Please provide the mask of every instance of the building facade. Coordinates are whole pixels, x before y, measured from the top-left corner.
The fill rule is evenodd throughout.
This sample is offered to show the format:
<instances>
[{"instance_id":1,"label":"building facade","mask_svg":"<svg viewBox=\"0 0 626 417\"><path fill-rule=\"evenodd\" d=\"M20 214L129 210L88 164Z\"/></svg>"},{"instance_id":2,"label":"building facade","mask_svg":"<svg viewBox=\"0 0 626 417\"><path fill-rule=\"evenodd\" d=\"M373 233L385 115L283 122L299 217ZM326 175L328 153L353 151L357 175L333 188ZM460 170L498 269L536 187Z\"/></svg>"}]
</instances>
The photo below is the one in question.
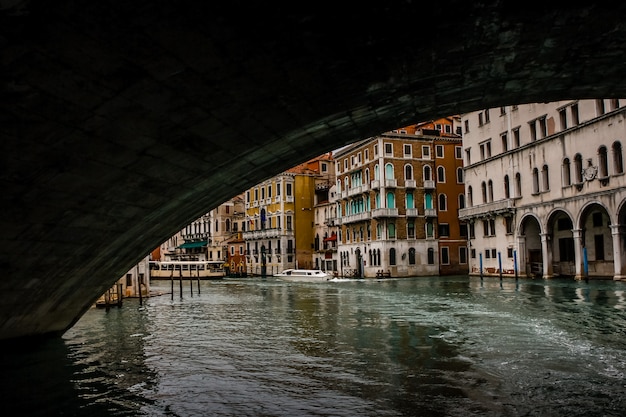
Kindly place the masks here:
<instances>
[{"instance_id":1,"label":"building facade","mask_svg":"<svg viewBox=\"0 0 626 417\"><path fill-rule=\"evenodd\" d=\"M462 116L465 168L466 208L460 210L460 218L468 223L470 274L494 274L531 276L548 278L558 276L581 278L590 277L624 279L626 272L624 228L626 224L626 179L624 175L623 144L626 139L626 128L624 100L600 99L539 103L482 110Z\"/></svg>"},{"instance_id":2,"label":"building facade","mask_svg":"<svg viewBox=\"0 0 626 417\"><path fill-rule=\"evenodd\" d=\"M245 191L246 231L242 234L246 244L246 257L249 273L256 275L271 275L290 268L313 268L314 238L314 211L316 191L316 184L327 177L332 158L329 153L296 166Z\"/></svg>"},{"instance_id":3,"label":"building facade","mask_svg":"<svg viewBox=\"0 0 626 417\"><path fill-rule=\"evenodd\" d=\"M458 157L462 143L457 131L458 119L452 117L410 126L358 142L336 153L337 222L341 227L338 233L340 270L341 276L374 277L382 275L400 277L434 275L442 273L467 273L467 263L461 264L460 248L466 246L458 221L458 204L465 201L458 196L464 192L463 178L457 174L457 168L462 166L462 159ZM446 215L443 224L438 220L440 205ZM447 242L443 244L442 233Z\"/></svg>"}]
</instances>

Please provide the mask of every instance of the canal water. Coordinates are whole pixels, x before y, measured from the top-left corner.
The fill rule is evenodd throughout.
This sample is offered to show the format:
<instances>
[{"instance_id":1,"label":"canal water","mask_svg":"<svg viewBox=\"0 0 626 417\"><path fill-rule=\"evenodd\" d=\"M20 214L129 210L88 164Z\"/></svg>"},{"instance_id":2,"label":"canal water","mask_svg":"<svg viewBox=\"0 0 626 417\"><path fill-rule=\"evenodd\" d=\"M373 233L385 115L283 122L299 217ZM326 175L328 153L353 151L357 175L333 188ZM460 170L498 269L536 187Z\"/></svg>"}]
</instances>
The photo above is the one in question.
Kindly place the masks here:
<instances>
[{"instance_id":1,"label":"canal water","mask_svg":"<svg viewBox=\"0 0 626 417\"><path fill-rule=\"evenodd\" d=\"M285 283L272 278L244 278L201 282L200 287L183 282L182 298L176 281L172 296L169 282L152 282L152 289L165 293L142 301L127 298L122 308L91 309L63 337L34 347L2 351L2 405L17 410L15 415L66 416L587 416L625 416L626 408L626 283L609 281L534 280L485 278L463 276L308 283Z\"/></svg>"}]
</instances>

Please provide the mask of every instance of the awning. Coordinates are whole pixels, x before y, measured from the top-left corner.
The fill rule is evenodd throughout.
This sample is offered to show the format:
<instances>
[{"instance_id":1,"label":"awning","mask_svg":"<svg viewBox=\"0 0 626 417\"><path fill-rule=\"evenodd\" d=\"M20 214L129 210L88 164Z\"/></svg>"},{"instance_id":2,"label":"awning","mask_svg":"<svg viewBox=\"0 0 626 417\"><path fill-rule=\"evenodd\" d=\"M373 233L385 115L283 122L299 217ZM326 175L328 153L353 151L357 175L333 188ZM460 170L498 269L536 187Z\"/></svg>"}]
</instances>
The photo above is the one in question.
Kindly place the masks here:
<instances>
[{"instance_id":1,"label":"awning","mask_svg":"<svg viewBox=\"0 0 626 417\"><path fill-rule=\"evenodd\" d=\"M324 238L323 242L336 241L337 239L337 235L335 234L331 235L330 237Z\"/></svg>"},{"instance_id":2,"label":"awning","mask_svg":"<svg viewBox=\"0 0 626 417\"><path fill-rule=\"evenodd\" d=\"M198 242L186 242L179 246L178 245L178 249L184 249L197 248L206 247L207 243L206 241L202 241Z\"/></svg>"}]
</instances>

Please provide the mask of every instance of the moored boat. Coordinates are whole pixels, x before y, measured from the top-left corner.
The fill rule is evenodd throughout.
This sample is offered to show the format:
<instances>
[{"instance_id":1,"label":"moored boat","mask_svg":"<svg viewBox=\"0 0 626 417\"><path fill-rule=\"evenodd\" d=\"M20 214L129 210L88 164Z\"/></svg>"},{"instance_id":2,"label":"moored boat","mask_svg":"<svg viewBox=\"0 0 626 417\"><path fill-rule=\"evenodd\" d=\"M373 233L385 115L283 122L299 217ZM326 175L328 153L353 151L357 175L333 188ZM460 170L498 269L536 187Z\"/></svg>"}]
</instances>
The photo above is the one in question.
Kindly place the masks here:
<instances>
[{"instance_id":1,"label":"moored boat","mask_svg":"<svg viewBox=\"0 0 626 417\"><path fill-rule=\"evenodd\" d=\"M323 271L319 270L307 269L287 269L273 276L282 280L286 281L299 282L297 281L306 282L317 282L328 281L332 276Z\"/></svg>"},{"instance_id":2,"label":"moored boat","mask_svg":"<svg viewBox=\"0 0 626 417\"><path fill-rule=\"evenodd\" d=\"M154 261L150 263L150 278L155 280L162 279L215 279L222 279L225 275L225 271L223 267L223 261Z\"/></svg>"}]
</instances>

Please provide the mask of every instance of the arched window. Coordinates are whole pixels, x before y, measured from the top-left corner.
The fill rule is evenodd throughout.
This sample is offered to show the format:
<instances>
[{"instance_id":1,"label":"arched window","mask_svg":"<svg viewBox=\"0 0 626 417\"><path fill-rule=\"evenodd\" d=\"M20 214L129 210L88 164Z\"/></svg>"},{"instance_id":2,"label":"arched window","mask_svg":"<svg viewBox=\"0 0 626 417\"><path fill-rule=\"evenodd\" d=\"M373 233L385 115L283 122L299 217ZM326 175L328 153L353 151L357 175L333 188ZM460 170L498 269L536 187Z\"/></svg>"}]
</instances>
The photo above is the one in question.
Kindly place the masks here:
<instances>
[{"instance_id":1,"label":"arched window","mask_svg":"<svg viewBox=\"0 0 626 417\"><path fill-rule=\"evenodd\" d=\"M380 195L380 193L378 192L376 192L375 197L375 208L381 208Z\"/></svg>"},{"instance_id":2,"label":"arched window","mask_svg":"<svg viewBox=\"0 0 626 417\"><path fill-rule=\"evenodd\" d=\"M437 181L441 183L444 183L445 181L445 171L444 167L440 166L438 167L437 168Z\"/></svg>"},{"instance_id":3,"label":"arched window","mask_svg":"<svg viewBox=\"0 0 626 417\"><path fill-rule=\"evenodd\" d=\"M388 234L388 238L391 239L395 239L396 237L396 233L395 224L393 223L388 223L387 228Z\"/></svg>"},{"instance_id":4,"label":"arched window","mask_svg":"<svg viewBox=\"0 0 626 417\"><path fill-rule=\"evenodd\" d=\"M410 192L406 194L406 207L407 209L411 209L415 208L414 198L413 193Z\"/></svg>"},{"instance_id":5,"label":"arched window","mask_svg":"<svg viewBox=\"0 0 626 417\"><path fill-rule=\"evenodd\" d=\"M459 209L461 209L465 208L465 195L463 194L459 194L458 199L458 205Z\"/></svg>"},{"instance_id":6,"label":"arched window","mask_svg":"<svg viewBox=\"0 0 626 417\"><path fill-rule=\"evenodd\" d=\"M390 248L389 251L389 264L392 265L396 265L396 252L395 248Z\"/></svg>"},{"instance_id":7,"label":"arched window","mask_svg":"<svg viewBox=\"0 0 626 417\"><path fill-rule=\"evenodd\" d=\"M517 197L521 197L521 189L522 191L521 184L521 175L520 173L516 173L515 180L515 196Z\"/></svg>"},{"instance_id":8,"label":"arched window","mask_svg":"<svg viewBox=\"0 0 626 417\"><path fill-rule=\"evenodd\" d=\"M459 167L457 169L457 183L463 183L464 181L463 168Z\"/></svg>"},{"instance_id":9,"label":"arched window","mask_svg":"<svg viewBox=\"0 0 626 417\"><path fill-rule=\"evenodd\" d=\"M599 173L598 174L600 178L604 178L608 177L608 168L607 149L605 146L601 146L598 150L599 169Z\"/></svg>"},{"instance_id":10,"label":"arched window","mask_svg":"<svg viewBox=\"0 0 626 417\"><path fill-rule=\"evenodd\" d=\"M386 198L387 208L395 208L395 196L393 192L388 192L386 196Z\"/></svg>"},{"instance_id":11,"label":"arched window","mask_svg":"<svg viewBox=\"0 0 626 417\"><path fill-rule=\"evenodd\" d=\"M571 166L569 158L565 158L563 161L562 168L562 174L563 186L567 186L571 185Z\"/></svg>"},{"instance_id":12,"label":"arched window","mask_svg":"<svg viewBox=\"0 0 626 417\"><path fill-rule=\"evenodd\" d=\"M624 172L623 160L622 147L620 142L617 141L612 144L613 157L614 173L616 174L620 174Z\"/></svg>"},{"instance_id":13,"label":"arched window","mask_svg":"<svg viewBox=\"0 0 626 417\"><path fill-rule=\"evenodd\" d=\"M481 184L482 197L482 201L483 203L487 203L487 190L486 183L483 181Z\"/></svg>"},{"instance_id":14,"label":"arched window","mask_svg":"<svg viewBox=\"0 0 626 417\"><path fill-rule=\"evenodd\" d=\"M433 208L432 195L431 193L427 193L424 195L425 203L425 209L431 209Z\"/></svg>"},{"instance_id":15,"label":"arched window","mask_svg":"<svg viewBox=\"0 0 626 417\"><path fill-rule=\"evenodd\" d=\"M415 265L416 263L416 252L415 248L409 248L408 254L409 262L410 265Z\"/></svg>"},{"instance_id":16,"label":"arched window","mask_svg":"<svg viewBox=\"0 0 626 417\"><path fill-rule=\"evenodd\" d=\"M432 180L432 170L430 166L429 165L425 165L423 169L423 175L424 181L428 181Z\"/></svg>"},{"instance_id":17,"label":"arched window","mask_svg":"<svg viewBox=\"0 0 626 417\"><path fill-rule=\"evenodd\" d=\"M344 188L346 191L350 189L349 184L349 178L347 175L344 179Z\"/></svg>"},{"instance_id":18,"label":"arched window","mask_svg":"<svg viewBox=\"0 0 626 417\"><path fill-rule=\"evenodd\" d=\"M342 191L342 184L340 179L338 178L336 182L337 182L337 193L339 193L339 195Z\"/></svg>"},{"instance_id":19,"label":"arched window","mask_svg":"<svg viewBox=\"0 0 626 417\"><path fill-rule=\"evenodd\" d=\"M374 180L380 180L380 177L379 166L377 163L374 167Z\"/></svg>"},{"instance_id":20,"label":"arched window","mask_svg":"<svg viewBox=\"0 0 626 417\"><path fill-rule=\"evenodd\" d=\"M509 176L507 175L505 175L504 180L504 191L505 197L506 199L510 198L510 185Z\"/></svg>"},{"instance_id":21,"label":"arched window","mask_svg":"<svg viewBox=\"0 0 626 417\"><path fill-rule=\"evenodd\" d=\"M493 184L492 180L489 180L488 183L488 194L489 202L492 202L494 198L493 189Z\"/></svg>"},{"instance_id":22,"label":"arched window","mask_svg":"<svg viewBox=\"0 0 626 417\"><path fill-rule=\"evenodd\" d=\"M445 194L440 194L439 197L439 202L438 209L441 211L447 211L447 198Z\"/></svg>"},{"instance_id":23,"label":"arched window","mask_svg":"<svg viewBox=\"0 0 626 417\"><path fill-rule=\"evenodd\" d=\"M545 164L542 169L543 189L543 191L549 191L550 187L549 184L549 169L547 164Z\"/></svg>"},{"instance_id":24,"label":"arched window","mask_svg":"<svg viewBox=\"0 0 626 417\"><path fill-rule=\"evenodd\" d=\"M369 168L366 168L365 171L365 184L369 186L370 180L370 175Z\"/></svg>"},{"instance_id":25,"label":"arched window","mask_svg":"<svg viewBox=\"0 0 626 417\"><path fill-rule=\"evenodd\" d=\"M427 261L429 265L433 265L435 263L434 258L434 249L432 248L428 248L427 253Z\"/></svg>"},{"instance_id":26,"label":"arched window","mask_svg":"<svg viewBox=\"0 0 626 417\"><path fill-rule=\"evenodd\" d=\"M537 168L534 168L533 171L533 194L535 194L539 193L539 172Z\"/></svg>"},{"instance_id":27,"label":"arched window","mask_svg":"<svg viewBox=\"0 0 626 417\"><path fill-rule=\"evenodd\" d=\"M473 207L473 191L472 186L469 186L468 189L468 205L469 207Z\"/></svg>"},{"instance_id":28,"label":"arched window","mask_svg":"<svg viewBox=\"0 0 626 417\"><path fill-rule=\"evenodd\" d=\"M576 154L574 158L574 165L575 181L578 185L579 184L583 182L583 171L582 158L581 154Z\"/></svg>"},{"instance_id":29,"label":"arched window","mask_svg":"<svg viewBox=\"0 0 626 417\"><path fill-rule=\"evenodd\" d=\"M394 171L393 166L391 163L387 163L385 166L385 179L388 180L394 179Z\"/></svg>"},{"instance_id":30,"label":"arched window","mask_svg":"<svg viewBox=\"0 0 626 417\"><path fill-rule=\"evenodd\" d=\"M412 180L413 178L413 168L411 165L407 164L405 167L405 180Z\"/></svg>"},{"instance_id":31,"label":"arched window","mask_svg":"<svg viewBox=\"0 0 626 417\"><path fill-rule=\"evenodd\" d=\"M229 232L230 232L231 227L231 223L230 219L226 219L225 223L226 231Z\"/></svg>"},{"instance_id":32,"label":"arched window","mask_svg":"<svg viewBox=\"0 0 626 417\"><path fill-rule=\"evenodd\" d=\"M434 235L434 228L433 223L429 221L425 224L426 236L428 238L432 238Z\"/></svg>"}]
</instances>

